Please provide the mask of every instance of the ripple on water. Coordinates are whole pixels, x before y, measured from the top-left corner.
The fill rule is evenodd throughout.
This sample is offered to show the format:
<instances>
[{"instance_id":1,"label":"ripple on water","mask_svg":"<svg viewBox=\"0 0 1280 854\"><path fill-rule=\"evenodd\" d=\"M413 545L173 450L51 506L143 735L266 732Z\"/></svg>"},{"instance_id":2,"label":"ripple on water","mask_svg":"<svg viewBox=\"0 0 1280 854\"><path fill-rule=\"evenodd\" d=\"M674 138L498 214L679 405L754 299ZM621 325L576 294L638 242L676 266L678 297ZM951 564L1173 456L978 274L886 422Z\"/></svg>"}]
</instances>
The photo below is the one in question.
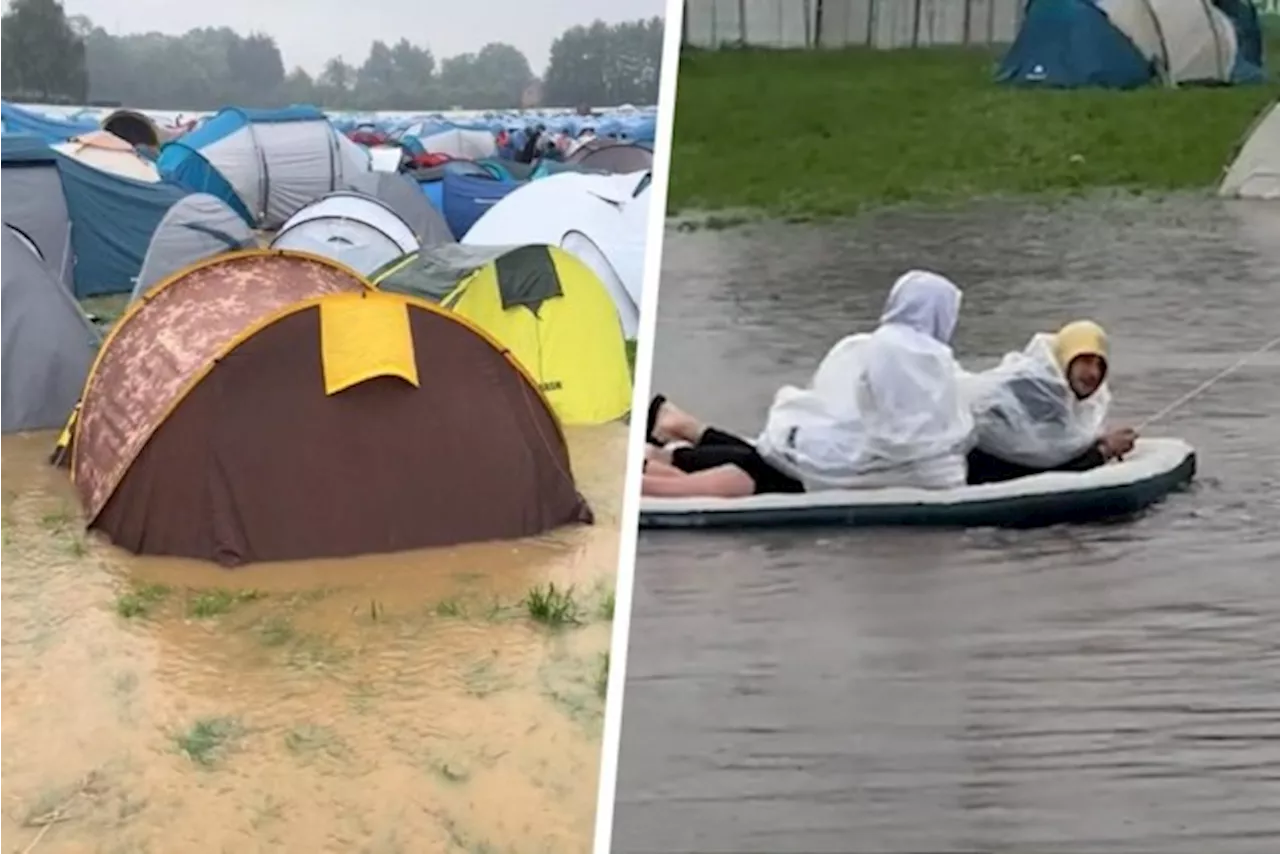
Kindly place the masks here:
<instances>
[{"instance_id":1,"label":"ripple on water","mask_svg":"<svg viewBox=\"0 0 1280 854\"><path fill-rule=\"evenodd\" d=\"M614 840L618 852L967 852L1272 854L1280 837L1280 563L1280 356L1268 353L1153 427L1151 432L1184 436L1198 448L1201 477L1196 487L1129 523L1028 531L906 532L771 532L727 537L655 532L640 539ZM942 269L966 289L956 345L962 360L981 366L1075 316L1093 316L1111 332L1118 418L1144 419L1280 332L1280 207L1175 198L1041 207L986 204L944 213L896 213L820 227L763 223L739 230L667 234L654 387L728 429L755 431L779 384L805 380L828 345L875 320L890 281L911 266Z\"/></svg>"},{"instance_id":2,"label":"ripple on water","mask_svg":"<svg viewBox=\"0 0 1280 854\"><path fill-rule=\"evenodd\" d=\"M614 427L569 431L575 471L596 515L596 525L519 541L366 558L248 567L231 572L188 561L135 558L83 537L66 477L43 464L52 436L4 436L3 833L21 851L54 818L36 850L71 852L209 851L438 851L586 852L593 831L602 705L598 684L611 630L604 602L613 589L627 429ZM583 625L559 633L532 622L520 603L529 588L549 582L575 587Z\"/></svg>"}]
</instances>

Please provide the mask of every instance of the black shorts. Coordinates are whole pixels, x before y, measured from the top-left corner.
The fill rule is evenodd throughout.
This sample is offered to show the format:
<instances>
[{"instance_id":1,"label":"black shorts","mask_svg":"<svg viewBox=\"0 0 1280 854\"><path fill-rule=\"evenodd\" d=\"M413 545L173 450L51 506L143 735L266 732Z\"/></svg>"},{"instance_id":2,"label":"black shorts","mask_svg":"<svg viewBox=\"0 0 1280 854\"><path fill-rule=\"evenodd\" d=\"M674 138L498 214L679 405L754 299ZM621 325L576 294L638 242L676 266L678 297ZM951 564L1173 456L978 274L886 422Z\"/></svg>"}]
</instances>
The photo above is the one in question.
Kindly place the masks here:
<instances>
[{"instance_id":1,"label":"black shorts","mask_svg":"<svg viewBox=\"0 0 1280 854\"><path fill-rule=\"evenodd\" d=\"M694 446L676 448L672 453L672 466L689 474L733 464L746 473L753 481L755 494L776 493L804 493L803 484L769 464L750 443L734 435L708 427Z\"/></svg>"}]
</instances>

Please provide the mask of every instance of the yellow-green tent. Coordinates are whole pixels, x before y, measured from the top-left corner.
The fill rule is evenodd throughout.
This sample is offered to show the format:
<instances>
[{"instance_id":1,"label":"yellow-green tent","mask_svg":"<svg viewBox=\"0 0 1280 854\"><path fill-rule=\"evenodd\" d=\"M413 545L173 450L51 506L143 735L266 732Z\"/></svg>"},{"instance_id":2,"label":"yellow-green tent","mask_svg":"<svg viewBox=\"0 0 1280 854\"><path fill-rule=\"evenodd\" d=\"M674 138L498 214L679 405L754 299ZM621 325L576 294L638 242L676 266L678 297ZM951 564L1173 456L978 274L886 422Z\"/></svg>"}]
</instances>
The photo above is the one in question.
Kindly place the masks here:
<instances>
[{"instance_id":1,"label":"yellow-green tent","mask_svg":"<svg viewBox=\"0 0 1280 854\"><path fill-rule=\"evenodd\" d=\"M631 380L621 323L614 304L604 284L586 264L567 251L548 245L498 247L446 244L407 255L378 271L370 278L378 288L436 301L473 322L502 343L534 378L564 424L597 424L619 419L631 409Z\"/></svg>"}]
</instances>

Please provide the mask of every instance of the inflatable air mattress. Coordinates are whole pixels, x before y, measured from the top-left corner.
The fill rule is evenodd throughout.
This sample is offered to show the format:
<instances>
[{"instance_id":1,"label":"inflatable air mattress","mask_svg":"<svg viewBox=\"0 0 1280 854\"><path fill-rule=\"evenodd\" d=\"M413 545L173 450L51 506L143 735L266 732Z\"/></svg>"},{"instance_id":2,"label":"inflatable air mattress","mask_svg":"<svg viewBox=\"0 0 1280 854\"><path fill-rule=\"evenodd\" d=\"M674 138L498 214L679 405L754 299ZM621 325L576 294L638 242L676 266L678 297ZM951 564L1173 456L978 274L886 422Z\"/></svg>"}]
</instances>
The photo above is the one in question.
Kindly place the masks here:
<instances>
[{"instance_id":1,"label":"inflatable air mattress","mask_svg":"<svg viewBox=\"0 0 1280 854\"><path fill-rule=\"evenodd\" d=\"M1189 483L1195 475L1196 459L1193 447L1178 439L1155 438L1140 440L1126 459L1086 472L1057 472L1040 474L1006 482L940 490L908 488L823 491L797 495L768 494L741 498L642 498L639 527L647 529L812 526L1034 527L1065 523L1094 521L1134 514Z\"/></svg>"}]
</instances>

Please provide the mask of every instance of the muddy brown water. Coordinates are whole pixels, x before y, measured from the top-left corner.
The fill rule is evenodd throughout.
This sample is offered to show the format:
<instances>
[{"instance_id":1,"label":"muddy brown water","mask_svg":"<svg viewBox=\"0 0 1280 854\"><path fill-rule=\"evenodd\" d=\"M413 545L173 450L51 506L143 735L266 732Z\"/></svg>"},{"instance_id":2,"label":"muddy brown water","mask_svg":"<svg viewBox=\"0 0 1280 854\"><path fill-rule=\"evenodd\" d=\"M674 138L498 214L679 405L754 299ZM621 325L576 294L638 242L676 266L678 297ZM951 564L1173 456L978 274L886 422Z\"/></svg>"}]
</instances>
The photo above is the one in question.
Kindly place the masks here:
<instances>
[{"instance_id":1,"label":"muddy brown water","mask_svg":"<svg viewBox=\"0 0 1280 854\"><path fill-rule=\"evenodd\" d=\"M1273 854L1280 849L1280 355L1272 352L1214 387L1149 431L1188 439L1199 449L1199 483L1134 522L1022 532L781 531L729 534L641 533L631 626L614 836L616 852L877 852L1033 852L1037 854ZM1112 332L1116 418L1141 420L1280 333L1280 207L1174 197L1166 200L1092 200L1051 207L990 204L934 213L892 213L853 223L816 226L767 224L729 230L667 233L653 386L720 425L754 434L778 384L805 380L829 345L872 322L894 277L914 265L946 271L966 289L956 347L963 360L980 365L1075 316L1094 316Z\"/></svg>"},{"instance_id":2,"label":"muddy brown water","mask_svg":"<svg viewBox=\"0 0 1280 854\"><path fill-rule=\"evenodd\" d=\"M595 526L560 530L536 539L346 560L253 566L231 571L195 562L133 557L80 534L73 493L64 476L45 465L52 434L3 437L3 851L114 854L177 852L464 852L589 852L593 830L603 702L598 687L609 643L627 427L569 430L575 473L598 518ZM582 625L555 630L532 620L519 603L531 587L549 582L576 586Z\"/></svg>"}]
</instances>

